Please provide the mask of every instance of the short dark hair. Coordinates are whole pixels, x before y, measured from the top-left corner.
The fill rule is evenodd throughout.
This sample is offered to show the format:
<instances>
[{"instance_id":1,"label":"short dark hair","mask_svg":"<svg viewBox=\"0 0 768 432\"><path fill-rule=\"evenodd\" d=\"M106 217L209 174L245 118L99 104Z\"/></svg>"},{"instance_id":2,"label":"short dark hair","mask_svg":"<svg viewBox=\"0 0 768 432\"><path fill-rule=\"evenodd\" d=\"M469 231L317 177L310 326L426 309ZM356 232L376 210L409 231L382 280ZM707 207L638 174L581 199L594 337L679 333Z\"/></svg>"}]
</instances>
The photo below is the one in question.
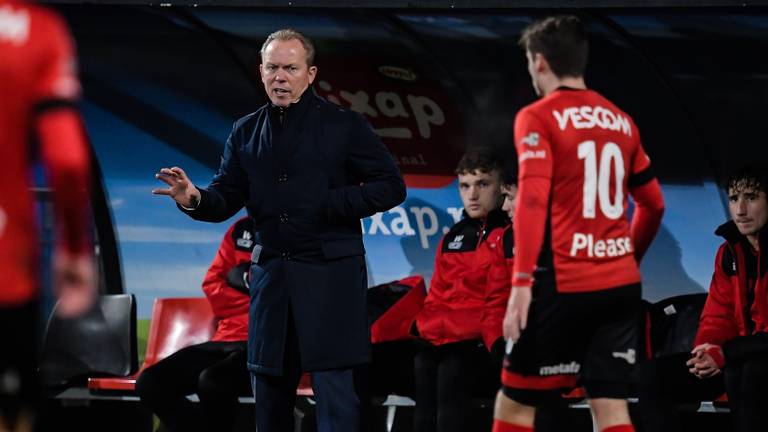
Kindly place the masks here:
<instances>
[{"instance_id":1,"label":"short dark hair","mask_svg":"<svg viewBox=\"0 0 768 432\"><path fill-rule=\"evenodd\" d=\"M574 15L548 17L534 22L525 28L518 43L524 49L532 54L541 53L547 61L553 73L558 77L582 77L586 68L589 48L587 35L580 19Z\"/></svg>"},{"instance_id":2,"label":"short dark hair","mask_svg":"<svg viewBox=\"0 0 768 432\"><path fill-rule=\"evenodd\" d=\"M304 48L306 53L306 58L307 66L310 67L314 65L315 49L313 44L310 39L301 33L292 29L288 28L278 30L268 35L261 48L260 53L262 59L269 44L275 40L288 41L293 39L300 41Z\"/></svg>"},{"instance_id":3,"label":"short dark hair","mask_svg":"<svg viewBox=\"0 0 768 432\"><path fill-rule=\"evenodd\" d=\"M723 185L727 192L733 189L738 192L750 189L756 189L768 194L768 167L753 165L745 165L731 172L727 178Z\"/></svg>"},{"instance_id":4,"label":"short dark hair","mask_svg":"<svg viewBox=\"0 0 768 432\"><path fill-rule=\"evenodd\" d=\"M503 159L499 156L499 152L494 148L489 146L477 146L467 149L457 165L454 173L458 175L471 173L477 171L488 173L495 171L499 173L500 179L504 179L505 165Z\"/></svg>"}]
</instances>

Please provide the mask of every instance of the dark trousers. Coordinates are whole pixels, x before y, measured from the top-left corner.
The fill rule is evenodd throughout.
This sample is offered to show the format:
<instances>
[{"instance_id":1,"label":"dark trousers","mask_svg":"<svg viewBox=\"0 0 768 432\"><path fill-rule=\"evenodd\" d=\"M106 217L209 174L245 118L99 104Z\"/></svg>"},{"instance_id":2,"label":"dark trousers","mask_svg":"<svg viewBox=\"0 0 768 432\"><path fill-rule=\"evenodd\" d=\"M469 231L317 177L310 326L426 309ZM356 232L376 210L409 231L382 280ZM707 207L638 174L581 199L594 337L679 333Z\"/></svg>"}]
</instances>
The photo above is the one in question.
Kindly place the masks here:
<instances>
[{"instance_id":1,"label":"dark trousers","mask_svg":"<svg viewBox=\"0 0 768 432\"><path fill-rule=\"evenodd\" d=\"M208 342L187 347L164 359L142 372L136 384L136 391L145 405L158 416L164 426L172 431L229 431L233 429L238 395L248 395L249 387L249 378L246 366L246 341L240 342ZM185 396L197 393L200 403L198 407Z\"/></svg>"},{"instance_id":2,"label":"dark trousers","mask_svg":"<svg viewBox=\"0 0 768 432\"><path fill-rule=\"evenodd\" d=\"M415 396L414 431L425 432L440 432L467 431L473 429L469 422L472 406L472 399L476 397L492 398L500 386L500 358L496 362L479 340L470 340L437 346L424 342L417 353L414 363Z\"/></svg>"},{"instance_id":3,"label":"dark trousers","mask_svg":"<svg viewBox=\"0 0 768 432\"><path fill-rule=\"evenodd\" d=\"M34 415L37 407L39 396L37 369L37 337L39 306L38 302L34 301L19 306L9 307L0 307L0 339L5 347L0 357L0 421L5 420L6 424L13 428L19 415L23 414Z\"/></svg>"},{"instance_id":4,"label":"dark trousers","mask_svg":"<svg viewBox=\"0 0 768 432\"><path fill-rule=\"evenodd\" d=\"M768 409L768 351L744 353L736 358L729 358L728 344L725 345L725 352L727 360L725 370L725 384L734 423L734 432L754 432L768 430L768 417L766 413ZM755 337L750 336L738 339L748 342ZM732 341L737 344L741 341Z\"/></svg>"},{"instance_id":5,"label":"dark trousers","mask_svg":"<svg viewBox=\"0 0 768 432\"><path fill-rule=\"evenodd\" d=\"M686 361L692 357L689 353L681 353L652 359L643 364L640 370L641 376L639 390L639 405L644 430L648 432L674 432L683 431L678 411L681 405L690 404L697 406L703 400L713 400L725 393L725 387L723 374L719 374L713 377L701 379L690 373Z\"/></svg>"},{"instance_id":6,"label":"dark trousers","mask_svg":"<svg viewBox=\"0 0 768 432\"><path fill-rule=\"evenodd\" d=\"M768 421L765 413L768 406L768 353L751 353L739 359L729 359L722 373L709 378L700 379L689 372L685 362L691 357L687 352L654 359L643 366L640 393L640 407L644 429L649 432L675 432L683 430L677 410L680 405L687 403L697 404L703 400L714 400L726 392L734 426L734 431L739 432L765 431Z\"/></svg>"},{"instance_id":7,"label":"dark trousers","mask_svg":"<svg viewBox=\"0 0 768 432\"><path fill-rule=\"evenodd\" d=\"M258 431L279 432L294 432L294 409L296 397L296 391L302 372L298 341L292 317L289 315L283 364L283 374L278 376L255 373L251 374L252 389L255 401L256 426ZM362 411L361 400L365 400L362 375L354 368L345 368L311 372L312 385L316 401L317 432L360 432L362 425Z\"/></svg>"}]
</instances>

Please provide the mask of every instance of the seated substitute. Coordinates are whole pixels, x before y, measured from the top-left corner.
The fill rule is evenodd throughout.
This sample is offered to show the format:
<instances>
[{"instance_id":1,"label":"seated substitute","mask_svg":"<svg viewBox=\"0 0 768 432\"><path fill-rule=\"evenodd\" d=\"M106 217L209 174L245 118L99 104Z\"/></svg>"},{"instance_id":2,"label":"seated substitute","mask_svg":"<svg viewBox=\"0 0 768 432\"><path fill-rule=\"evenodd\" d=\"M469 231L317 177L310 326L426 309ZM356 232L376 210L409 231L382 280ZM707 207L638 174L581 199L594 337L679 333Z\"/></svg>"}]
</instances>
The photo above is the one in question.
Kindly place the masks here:
<instances>
[{"instance_id":1,"label":"seated substitute","mask_svg":"<svg viewBox=\"0 0 768 432\"><path fill-rule=\"evenodd\" d=\"M414 430L422 432L438 431L443 432L470 430L467 421L471 395L486 393L490 397L498 385L503 346L501 327L506 297L495 303L498 309L496 325L484 325L484 318L493 314L486 311L487 291L509 293L509 278L490 278L495 249L501 248L501 235L510 218L501 210L502 198L501 190L503 165L490 148L475 148L467 151L460 161L456 170L464 213L463 219L450 228L439 244L429 290L422 309L415 319L414 329L421 342L414 361L415 399ZM499 286L489 286L491 281Z\"/></svg>"},{"instance_id":2,"label":"seated substitute","mask_svg":"<svg viewBox=\"0 0 768 432\"><path fill-rule=\"evenodd\" d=\"M218 430L228 431L233 429L237 396L250 394L250 379L246 368L249 295L246 281L254 245L252 220L246 217L237 221L226 233L202 284L202 288L212 308L216 321L216 330L211 341L186 347L143 371L137 381L136 390L142 400L159 418L165 427L172 431ZM200 401L199 411L185 396L196 393Z\"/></svg>"},{"instance_id":3,"label":"seated substitute","mask_svg":"<svg viewBox=\"0 0 768 432\"><path fill-rule=\"evenodd\" d=\"M733 431L766 431L765 407L768 407L768 395L765 390L768 385L768 300L766 296L768 260L762 258L762 251L768 248L768 234L764 228L768 219L768 171L755 167L745 167L733 173L726 182L731 220L717 228L715 233L725 239L715 257L715 268L690 359L659 366L652 381L654 392L650 398L680 400L682 393L697 392L701 400L716 397L726 390L734 424ZM662 424L680 426L673 412L659 408L647 421L649 425ZM686 382L684 367L701 382L693 385ZM665 430L678 430L667 426Z\"/></svg>"}]
</instances>

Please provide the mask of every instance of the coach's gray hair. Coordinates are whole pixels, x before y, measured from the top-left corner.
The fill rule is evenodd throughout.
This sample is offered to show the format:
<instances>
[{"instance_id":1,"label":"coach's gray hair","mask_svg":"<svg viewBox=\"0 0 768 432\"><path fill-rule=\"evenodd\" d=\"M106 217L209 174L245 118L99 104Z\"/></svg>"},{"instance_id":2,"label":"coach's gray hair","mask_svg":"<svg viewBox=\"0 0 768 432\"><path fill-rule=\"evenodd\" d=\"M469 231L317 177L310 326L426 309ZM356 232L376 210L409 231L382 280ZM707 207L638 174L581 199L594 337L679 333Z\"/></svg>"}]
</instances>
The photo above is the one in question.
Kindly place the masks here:
<instances>
[{"instance_id":1,"label":"coach's gray hair","mask_svg":"<svg viewBox=\"0 0 768 432\"><path fill-rule=\"evenodd\" d=\"M306 58L307 66L310 67L314 64L315 49L310 39L305 36L301 33L295 30L287 28L289 29L280 29L270 34L266 39L261 48L260 52L262 60L266 49L270 43L276 40L286 41L293 40L299 40L303 46L306 52Z\"/></svg>"}]
</instances>

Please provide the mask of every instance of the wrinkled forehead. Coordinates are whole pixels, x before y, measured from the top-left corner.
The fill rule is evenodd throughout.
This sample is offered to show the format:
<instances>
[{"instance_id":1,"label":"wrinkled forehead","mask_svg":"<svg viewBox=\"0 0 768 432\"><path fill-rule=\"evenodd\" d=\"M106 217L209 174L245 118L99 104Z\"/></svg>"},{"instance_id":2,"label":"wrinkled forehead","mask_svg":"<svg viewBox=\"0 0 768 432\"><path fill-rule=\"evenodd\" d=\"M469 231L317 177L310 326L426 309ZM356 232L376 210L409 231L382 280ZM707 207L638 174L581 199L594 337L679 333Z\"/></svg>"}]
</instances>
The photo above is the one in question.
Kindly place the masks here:
<instances>
[{"instance_id":1,"label":"wrinkled forehead","mask_svg":"<svg viewBox=\"0 0 768 432\"><path fill-rule=\"evenodd\" d=\"M285 40L279 39L275 39L267 45L262 55L262 61L272 63L295 63L306 64L306 51L302 43L297 39L291 39Z\"/></svg>"}]
</instances>

